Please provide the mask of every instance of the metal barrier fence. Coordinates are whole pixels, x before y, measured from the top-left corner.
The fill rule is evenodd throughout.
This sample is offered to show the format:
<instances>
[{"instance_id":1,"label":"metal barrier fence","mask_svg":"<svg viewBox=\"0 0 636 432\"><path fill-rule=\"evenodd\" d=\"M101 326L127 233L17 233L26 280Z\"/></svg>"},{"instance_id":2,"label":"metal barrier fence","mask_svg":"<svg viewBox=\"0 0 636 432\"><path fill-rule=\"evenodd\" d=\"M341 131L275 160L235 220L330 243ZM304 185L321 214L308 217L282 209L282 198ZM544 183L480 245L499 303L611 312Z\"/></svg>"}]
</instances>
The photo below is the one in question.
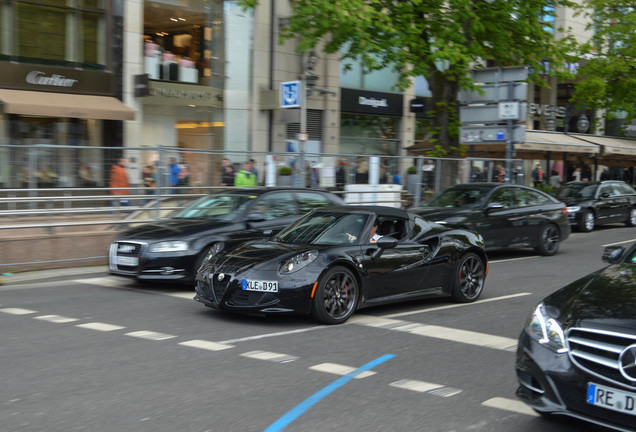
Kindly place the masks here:
<instances>
[{"instance_id":1,"label":"metal barrier fence","mask_svg":"<svg viewBox=\"0 0 636 432\"><path fill-rule=\"evenodd\" d=\"M224 164L228 163L234 173L242 169L244 162L254 160L256 185L310 187L329 190L340 195L350 204L377 204L406 208L420 203L436 192L452 184L488 181L510 181L525 183L521 161L514 160L512 166L520 168L509 176L502 172L507 161L500 159L456 159L338 154L265 153L174 148L105 148L45 145L25 146L5 146L0 146L0 218L0 236L5 238L36 233L57 234L64 231L78 228L118 231L134 224L156 222L204 194L220 190L233 185L233 178ZM122 156L128 159L127 175L129 179L129 187L111 187L111 171ZM13 263L0 262L0 266L101 258L106 256L92 256L84 258L62 259Z\"/></svg>"}]
</instances>

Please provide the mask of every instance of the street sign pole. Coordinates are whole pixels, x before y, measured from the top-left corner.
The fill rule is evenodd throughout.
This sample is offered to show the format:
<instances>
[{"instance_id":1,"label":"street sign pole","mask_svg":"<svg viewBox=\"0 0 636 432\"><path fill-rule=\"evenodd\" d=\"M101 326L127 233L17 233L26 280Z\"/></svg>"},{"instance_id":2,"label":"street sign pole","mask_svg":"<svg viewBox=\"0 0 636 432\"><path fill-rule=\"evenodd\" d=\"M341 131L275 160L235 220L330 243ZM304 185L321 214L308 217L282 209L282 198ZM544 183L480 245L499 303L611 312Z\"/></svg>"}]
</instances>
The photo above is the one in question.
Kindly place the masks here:
<instances>
[{"instance_id":1,"label":"street sign pole","mask_svg":"<svg viewBox=\"0 0 636 432\"><path fill-rule=\"evenodd\" d=\"M301 91L300 110L300 132L299 136L300 158L300 181L299 183L301 187L306 187L306 178L305 155L306 149L307 127L307 97L306 84L307 80L305 71L302 72L301 78L300 93Z\"/></svg>"},{"instance_id":2,"label":"street sign pole","mask_svg":"<svg viewBox=\"0 0 636 432\"><path fill-rule=\"evenodd\" d=\"M513 147L513 143L512 139L513 135L513 120L509 118L507 120L507 130L506 153L506 171L505 180L508 184L511 180L512 167ZM511 80L508 84L508 100L512 100L514 97L514 84Z\"/></svg>"}]
</instances>

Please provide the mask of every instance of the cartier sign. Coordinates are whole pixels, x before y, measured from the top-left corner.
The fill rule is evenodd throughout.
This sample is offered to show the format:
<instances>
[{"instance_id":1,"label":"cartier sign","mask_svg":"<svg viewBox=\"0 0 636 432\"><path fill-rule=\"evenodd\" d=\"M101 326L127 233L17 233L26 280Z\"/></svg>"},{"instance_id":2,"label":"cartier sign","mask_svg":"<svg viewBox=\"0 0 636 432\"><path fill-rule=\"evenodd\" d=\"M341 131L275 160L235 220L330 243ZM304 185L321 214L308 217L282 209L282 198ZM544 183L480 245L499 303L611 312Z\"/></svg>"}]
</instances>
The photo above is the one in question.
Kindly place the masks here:
<instances>
[{"instance_id":1,"label":"cartier sign","mask_svg":"<svg viewBox=\"0 0 636 432\"><path fill-rule=\"evenodd\" d=\"M44 72L35 70L28 73L26 79L27 83L47 86L66 87L73 87L74 84L79 80L66 78L65 76L56 74L51 74L50 76L46 76Z\"/></svg>"},{"instance_id":2,"label":"cartier sign","mask_svg":"<svg viewBox=\"0 0 636 432\"><path fill-rule=\"evenodd\" d=\"M6 61L0 61L0 76L2 80L0 87L8 89L41 91L61 93L86 94L110 96L114 96L114 80L113 73L101 70L85 70L68 67L63 67L10 62Z\"/></svg>"}]
</instances>

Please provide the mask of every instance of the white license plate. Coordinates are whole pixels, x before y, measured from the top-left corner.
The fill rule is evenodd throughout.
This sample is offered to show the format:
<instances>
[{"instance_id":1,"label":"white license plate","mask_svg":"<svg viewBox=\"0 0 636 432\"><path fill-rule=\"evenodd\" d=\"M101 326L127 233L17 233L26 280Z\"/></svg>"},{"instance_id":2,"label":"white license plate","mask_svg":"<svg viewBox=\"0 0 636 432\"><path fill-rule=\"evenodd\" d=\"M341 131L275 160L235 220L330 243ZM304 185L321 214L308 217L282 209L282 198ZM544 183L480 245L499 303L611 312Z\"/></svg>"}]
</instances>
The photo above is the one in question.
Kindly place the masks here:
<instances>
[{"instance_id":1,"label":"white license plate","mask_svg":"<svg viewBox=\"0 0 636 432\"><path fill-rule=\"evenodd\" d=\"M265 292L278 292L278 281L249 280L243 279L242 282L242 290L254 291Z\"/></svg>"},{"instance_id":2,"label":"white license plate","mask_svg":"<svg viewBox=\"0 0 636 432\"><path fill-rule=\"evenodd\" d=\"M115 264L123 266L137 266L138 264L138 257L119 256L115 256Z\"/></svg>"},{"instance_id":3,"label":"white license plate","mask_svg":"<svg viewBox=\"0 0 636 432\"><path fill-rule=\"evenodd\" d=\"M586 402L589 404L624 413L629 414L636 415L636 393L621 390L593 383L588 383Z\"/></svg>"}]
</instances>

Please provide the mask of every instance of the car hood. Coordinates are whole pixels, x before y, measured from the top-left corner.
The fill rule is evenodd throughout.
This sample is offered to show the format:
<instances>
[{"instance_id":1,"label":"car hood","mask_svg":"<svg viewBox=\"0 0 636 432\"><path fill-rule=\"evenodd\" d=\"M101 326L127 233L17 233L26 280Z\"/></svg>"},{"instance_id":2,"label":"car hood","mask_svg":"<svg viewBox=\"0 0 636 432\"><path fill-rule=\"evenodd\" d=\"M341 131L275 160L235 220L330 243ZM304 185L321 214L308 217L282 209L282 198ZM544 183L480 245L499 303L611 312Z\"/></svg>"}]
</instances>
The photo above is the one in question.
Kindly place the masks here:
<instances>
[{"instance_id":1,"label":"car hood","mask_svg":"<svg viewBox=\"0 0 636 432\"><path fill-rule=\"evenodd\" d=\"M615 264L600 270L558 291L546 299L545 303L561 310L560 321L567 326L600 326L621 327L636 330L636 266L628 264Z\"/></svg>"},{"instance_id":2,"label":"car hood","mask_svg":"<svg viewBox=\"0 0 636 432\"><path fill-rule=\"evenodd\" d=\"M421 216L426 219L433 221L443 221L449 218L454 217L460 217L475 213L478 209L461 209L445 207L419 207L408 210Z\"/></svg>"},{"instance_id":3,"label":"car hood","mask_svg":"<svg viewBox=\"0 0 636 432\"><path fill-rule=\"evenodd\" d=\"M225 222L221 222L208 220L190 220L168 219L159 223L152 223L133 228L124 232L119 236L119 240L131 239L140 240L164 240L176 237L180 238L210 230L221 230L230 224Z\"/></svg>"}]
</instances>

